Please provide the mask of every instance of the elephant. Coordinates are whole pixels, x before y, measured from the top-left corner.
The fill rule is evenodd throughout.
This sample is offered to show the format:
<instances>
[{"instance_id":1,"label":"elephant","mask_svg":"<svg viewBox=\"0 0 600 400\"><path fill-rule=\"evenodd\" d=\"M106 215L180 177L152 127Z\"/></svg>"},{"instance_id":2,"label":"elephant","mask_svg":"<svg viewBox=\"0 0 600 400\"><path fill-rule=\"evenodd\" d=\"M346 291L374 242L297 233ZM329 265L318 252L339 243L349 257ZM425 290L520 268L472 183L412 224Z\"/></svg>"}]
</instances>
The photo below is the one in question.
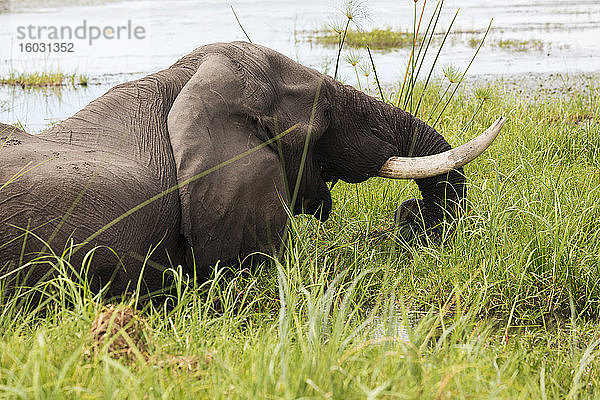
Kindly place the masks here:
<instances>
[{"instance_id":1,"label":"elephant","mask_svg":"<svg viewBox=\"0 0 600 400\"><path fill-rule=\"evenodd\" d=\"M372 97L264 46L243 42L205 44L179 59L169 68L114 87L69 118L34 136L9 125L0 124L0 278L14 283L17 274L25 283L37 282L53 276L51 262L38 262L49 254L65 254L72 265L86 267L92 289L116 295L133 289L138 281L147 292L159 291L165 284L165 268L178 265L189 276L203 276L217 263L232 263L256 251L270 252L284 241L286 225L292 214L308 213L325 222L333 206L328 183L339 180L355 183L377 176L415 180L423 197L402 202L396 218L433 230L466 197L466 180L461 167L482 153L493 141L504 122L502 118L471 142L453 149L437 131L407 112Z\"/></svg>"}]
</instances>

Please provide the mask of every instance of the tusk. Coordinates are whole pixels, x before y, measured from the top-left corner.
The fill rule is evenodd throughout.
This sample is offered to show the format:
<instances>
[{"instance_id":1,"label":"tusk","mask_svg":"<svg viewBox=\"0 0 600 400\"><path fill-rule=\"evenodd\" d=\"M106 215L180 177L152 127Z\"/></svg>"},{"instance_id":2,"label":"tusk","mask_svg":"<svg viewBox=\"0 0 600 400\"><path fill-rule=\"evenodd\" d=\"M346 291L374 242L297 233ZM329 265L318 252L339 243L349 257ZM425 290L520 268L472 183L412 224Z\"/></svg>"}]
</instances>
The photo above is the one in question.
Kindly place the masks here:
<instances>
[{"instance_id":1,"label":"tusk","mask_svg":"<svg viewBox=\"0 0 600 400\"><path fill-rule=\"evenodd\" d=\"M505 117L500 117L483 133L469 142L458 147L444 152L432 155L420 157L390 157L380 169L378 173L380 177L399 179L421 179L440 175L461 167L478 157L496 138L505 122Z\"/></svg>"}]
</instances>

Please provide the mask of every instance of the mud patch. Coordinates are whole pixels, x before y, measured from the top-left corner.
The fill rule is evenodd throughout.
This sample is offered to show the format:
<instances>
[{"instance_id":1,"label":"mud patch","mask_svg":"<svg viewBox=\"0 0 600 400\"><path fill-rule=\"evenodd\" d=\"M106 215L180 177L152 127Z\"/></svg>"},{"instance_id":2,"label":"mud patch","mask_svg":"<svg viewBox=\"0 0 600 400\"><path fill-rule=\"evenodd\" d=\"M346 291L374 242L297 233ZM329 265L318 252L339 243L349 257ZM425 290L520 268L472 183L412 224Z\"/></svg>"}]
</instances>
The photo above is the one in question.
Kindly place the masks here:
<instances>
[{"instance_id":1,"label":"mud patch","mask_svg":"<svg viewBox=\"0 0 600 400\"><path fill-rule=\"evenodd\" d=\"M148 360L149 327L137 314L131 307L123 306L109 306L104 309L96 318L93 322L91 328L91 332L93 339L92 348L95 355L107 350L108 354L116 358L125 358L131 360L137 359L141 356L144 360Z\"/></svg>"},{"instance_id":2,"label":"mud patch","mask_svg":"<svg viewBox=\"0 0 600 400\"><path fill-rule=\"evenodd\" d=\"M214 360L215 356L215 352L211 351L207 351L204 357L200 357L192 355L190 356L181 356L169 355L158 361L154 364L160 367L169 368L174 368L186 372L194 372L198 370L202 366L210 364Z\"/></svg>"},{"instance_id":3,"label":"mud patch","mask_svg":"<svg viewBox=\"0 0 600 400\"><path fill-rule=\"evenodd\" d=\"M499 89L499 93L503 95L516 95L516 97L527 102L544 102L549 100L562 99L569 99L577 95L597 93L600 83L600 73L595 72L591 73L565 74L554 74L534 73L507 75L479 75L474 79L465 81L465 88L468 90L475 90L480 87L494 87Z\"/></svg>"},{"instance_id":4,"label":"mud patch","mask_svg":"<svg viewBox=\"0 0 600 400\"><path fill-rule=\"evenodd\" d=\"M216 358L216 350L206 350L203 356L193 355L149 354L152 346L152 329L136 310L126 305L117 305L103 308L101 312L94 320L91 327L92 342L91 351L84 352L89 356L97 356L106 352L110 357L127 361L141 361L158 367L193 373L201 370Z\"/></svg>"},{"instance_id":5,"label":"mud patch","mask_svg":"<svg viewBox=\"0 0 600 400\"><path fill-rule=\"evenodd\" d=\"M593 123L596 119L595 115L592 113L587 113L583 114L580 113L570 114L566 116L552 116L548 117L543 121L550 124L555 123L567 122L576 125L581 125L589 122Z\"/></svg>"}]
</instances>

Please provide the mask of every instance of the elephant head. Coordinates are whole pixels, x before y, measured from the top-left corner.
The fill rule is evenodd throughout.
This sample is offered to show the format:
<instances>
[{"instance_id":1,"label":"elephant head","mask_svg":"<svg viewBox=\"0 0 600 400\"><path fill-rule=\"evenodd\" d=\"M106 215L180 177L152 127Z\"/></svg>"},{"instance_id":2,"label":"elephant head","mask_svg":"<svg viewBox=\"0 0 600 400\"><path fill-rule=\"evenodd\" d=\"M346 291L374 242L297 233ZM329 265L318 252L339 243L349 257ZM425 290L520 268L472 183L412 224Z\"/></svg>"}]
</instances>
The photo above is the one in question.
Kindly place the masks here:
<instances>
[{"instance_id":1,"label":"elephant head","mask_svg":"<svg viewBox=\"0 0 600 400\"><path fill-rule=\"evenodd\" d=\"M418 214L427 228L433 227L465 197L465 178L460 168L481 153L494 139L503 123L501 119L487 132L472 142L453 150L444 138L428 125L406 112L367 95L265 47L242 42L205 46L179 61L172 68L187 64L190 56L201 60L200 65L177 97L169 112L168 127L177 170L182 211L182 232L196 253L206 254L214 249L222 259L224 247L230 255L242 254L256 248L257 243L276 241L287 219L285 204L295 213L310 213L325 221L333 205L327 182L339 179L348 182L360 182L375 176L415 179L424 199L404 202L397 212L398 219L413 221ZM262 144L269 143L248 156L205 176L203 172Z\"/></svg>"}]
</instances>

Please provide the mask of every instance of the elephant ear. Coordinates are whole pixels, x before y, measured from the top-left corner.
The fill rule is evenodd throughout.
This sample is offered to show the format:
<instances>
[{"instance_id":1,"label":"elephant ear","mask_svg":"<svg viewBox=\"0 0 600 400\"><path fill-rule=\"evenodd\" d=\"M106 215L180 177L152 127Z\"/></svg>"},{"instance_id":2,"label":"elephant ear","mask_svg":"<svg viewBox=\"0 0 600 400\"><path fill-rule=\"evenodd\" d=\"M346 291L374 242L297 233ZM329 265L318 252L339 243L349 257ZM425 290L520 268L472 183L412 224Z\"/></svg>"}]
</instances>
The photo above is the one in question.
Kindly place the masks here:
<instances>
[{"instance_id":1,"label":"elephant ear","mask_svg":"<svg viewBox=\"0 0 600 400\"><path fill-rule=\"evenodd\" d=\"M246 64L237 56L216 53L206 55L195 73L179 93L169 112L168 127L176 166L181 206L181 231L194 253L188 253L188 264L200 267L212 265L217 261L233 261L256 250L266 250L280 243L287 219L285 204L288 200L286 192L286 180L277 146L265 146L265 141L273 137L273 128L278 125L283 130L295 125L294 133L283 137L284 146L293 146L294 141L302 141L307 126L294 121L293 111L275 97L274 85L252 71L244 71L240 64L252 69L252 63ZM278 87L275 91L287 89Z\"/></svg>"},{"instance_id":2,"label":"elephant ear","mask_svg":"<svg viewBox=\"0 0 600 400\"><path fill-rule=\"evenodd\" d=\"M277 141L278 150L282 156L284 171L292 210L296 213L312 213L323 221L327 219L331 208L331 198L328 186L322 178L321 167L315 159L316 144L322 137L329 125L330 119L329 88L328 77L315 70L301 65L287 57L266 47L236 41L231 47L238 50L234 57L247 84L244 100L248 115L256 116L266 131L272 136L294 127L294 130Z\"/></svg>"},{"instance_id":3,"label":"elephant ear","mask_svg":"<svg viewBox=\"0 0 600 400\"><path fill-rule=\"evenodd\" d=\"M270 147L264 147L232 162L231 160L261 144L258 124L242 112L239 96L243 86L229 63L221 56L207 56L196 72L180 92L173 104L168 117L168 128L175 161L181 206L181 232L188 240L188 265L207 266L219 260L230 261L247 252L276 242L285 225L286 217L284 206L285 186L277 154Z\"/></svg>"}]
</instances>

